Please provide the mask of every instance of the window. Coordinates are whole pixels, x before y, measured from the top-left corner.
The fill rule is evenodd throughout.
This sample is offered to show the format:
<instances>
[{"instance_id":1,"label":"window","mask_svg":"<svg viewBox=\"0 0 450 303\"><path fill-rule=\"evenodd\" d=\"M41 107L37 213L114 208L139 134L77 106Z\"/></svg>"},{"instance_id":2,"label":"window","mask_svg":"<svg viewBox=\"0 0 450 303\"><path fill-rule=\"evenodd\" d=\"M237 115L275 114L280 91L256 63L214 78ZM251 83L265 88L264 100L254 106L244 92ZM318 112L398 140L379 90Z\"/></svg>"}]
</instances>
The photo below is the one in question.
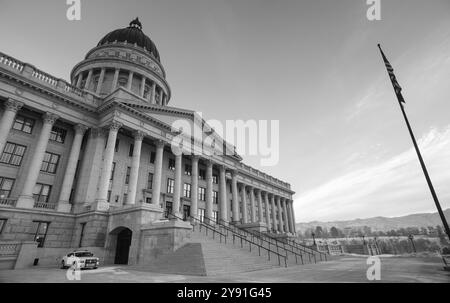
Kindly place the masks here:
<instances>
[{"instance_id":1,"label":"window","mask_svg":"<svg viewBox=\"0 0 450 303\"><path fill-rule=\"evenodd\" d=\"M212 218L215 223L218 223L218 217L219 219L218 215L218 211L213 211L212 215L213 213L213 218Z\"/></svg>"},{"instance_id":2,"label":"window","mask_svg":"<svg viewBox=\"0 0 450 303\"><path fill-rule=\"evenodd\" d=\"M152 202L152 201L151 197L146 197L146 203L151 204Z\"/></svg>"},{"instance_id":3,"label":"window","mask_svg":"<svg viewBox=\"0 0 450 303\"><path fill-rule=\"evenodd\" d=\"M155 162L156 153L155 152L151 152L150 155L150 163L152 164L156 163Z\"/></svg>"},{"instance_id":4,"label":"window","mask_svg":"<svg viewBox=\"0 0 450 303\"><path fill-rule=\"evenodd\" d=\"M190 216L190 205L183 205L183 220L186 221Z\"/></svg>"},{"instance_id":5,"label":"window","mask_svg":"<svg viewBox=\"0 0 450 303\"><path fill-rule=\"evenodd\" d=\"M144 99L148 99L150 95L151 89L151 87L150 86L146 84L144 88L144 92L143 97Z\"/></svg>"},{"instance_id":6,"label":"window","mask_svg":"<svg viewBox=\"0 0 450 303\"><path fill-rule=\"evenodd\" d=\"M118 152L119 150L119 144L120 140L118 139L116 139L115 144L115 149L114 147L115 152Z\"/></svg>"},{"instance_id":7,"label":"window","mask_svg":"<svg viewBox=\"0 0 450 303\"><path fill-rule=\"evenodd\" d=\"M130 175L131 171L131 167L127 167L126 175L125 180L125 184L128 185L129 183Z\"/></svg>"},{"instance_id":8,"label":"window","mask_svg":"<svg viewBox=\"0 0 450 303\"><path fill-rule=\"evenodd\" d=\"M187 183L184 183L184 197L191 198L191 184Z\"/></svg>"},{"instance_id":9,"label":"window","mask_svg":"<svg viewBox=\"0 0 450 303\"><path fill-rule=\"evenodd\" d=\"M27 133L31 134L34 126L35 120L19 115L18 115L15 120L14 124L13 125L13 129L21 131Z\"/></svg>"},{"instance_id":10,"label":"window","mask_svg":"<svg viewBox=\"0 0 450 303\"><path fill-rule=\"evenodd\" d=\"M169 167L168 165L169 170L175 170L175 159L169 159Z\"/></svg>"},{"instance_id":11,"label":"window","mask_svg":"<svg viewBox=\"0 0 450 303\"><path fill-rule=\"evenodd\" d=\"M203 187L199 187L198 192L198 199L201 201L205 201L205 193L206 189Z\"/></svg>"},{"instance_id":12,"label":"window","mask_svg":"<svg viewBox=\"0 0 450 303\"><path fill-rule=\"evenodd\" d=\"M26 147L22 145L15 144L10 142L7 142L3 152L0 159L0 162L17 166L20 166L24 155L26 150Z\"/></svg>"},{"instance_id":13,"label":"window","mask_svg":"<svg viewBox=\"0 0 450 303\"><path fill-rule=\"evenodd\" d=\"M173 206L172 202L166 202L165 213L165 217L168 218L168 215L172 213Z\"/></svg>"},{"instance_id":14,"label":"window","mask_svg":"<svg viewBox=\"0 0 450 303\"><path fill-rule=\"evenodd\" d=\"M214 184L218 184L218 176L214 174L213 173L212 179L213 177L213 182Z\"/></svg>"},{"instance_id":15,"label":"window","mask_svg":"<svg viewBox=\"0 0 450 303\"><path fill-rule=\"evenodd\" d=\"M4 199L9 198L15 180L13 179L8 178L0 177L0 199Z\"/></svg>"},{"instance_id":16,"label":"window","mask_svg":"<svg viewBox=\"0 0 450 303\"><path fill-rule=\"evenodd\" d=\"M188 164L185 165L185 170L184 174L190 176L191 176L192 170L192 166Z\"/></svg>"},{"instance_id":17,"label":"window","mask_svg":"<svg viewBox=\"0 0 450 303\"><path fill-rule=\"evenodd\" d=\"M55 174L56 172L60 156L59 155L47 152L46 151L41 167L41 171L44 172Z\"/></svg>"},{"instance_id":18,"label":"window","mask_svg":"<svg viewBox=\"0 0 450 303\"><path fill-rule=\"evenodd\" d=\"M152 189L153 177L153 173L149 173L148 176L147 189Z\"/></svg>"},{"instance_id":19,"label":"window","mask_svg":"<svg viewBox=\"0 0 450 303\"><path fill-rule=\"evenodd\" d=\"M51 190L51 186L49 185L38 183L37 183L34 188L33 193L33 197L36 203L37 202L48 203L49 197Z\"/></svg>"},{"instance_id":20,"label":"window","mask_svg":"<svg viewBox=\"0 0 450 303\"><path fill-rule=\"evenodd\" d=\"M167 181L167 193L173 194L174 192L174 179L170 179L170 177Z\"/></svg>"},{"instance_id":21,"label":"window","mask_svg":"<svg viewBox=\"0 0 450 303\"><path fill-rule=\"evenodd\" d=\"M0 218L0 234L1 234L3 230L6 225L7 219Z\"/></svg>"},{"instance_id":22,"label":"window","mask_svg":"<svg viewBox=\"0 0 450 303\"><path fill-rule=\"evenodd\" d=\"M214 191L213 189L213 203L218 204L218 191Z\"/></svg>"},{"instance_id":23,"label":"window","mask_svg":"<svg viewBox=\"0 0 450 303\"><path fill-rule=\"evenodd\" d=\"M116 163L114 161L112 164L111 174L110 181L112 181L114 177Z\"/></svg>"},{"instance_id":24,"label":"window","mask_svg":"<svg viewBox=\"0 0 450 303\"><path fill-rule=\"evenodd\" d=\"M123 204L126 204L127 202L128 194L126 193L124 193L123 198Z\"/></svg>"},{"instance_id":25,"label":"window","mask_svg":"<svg viewBox=\"0 0 450 303\"><path fill-rule=\"evenodd\" d=\"M199 172L199 179L204 180L205 180L205 171L204 169L200 169Z\"/></svg>"},{"instance_id":26,"label":"window","mask_svg":"<svg viewBox=\"0 0 450 303\"><path fill-rule=\"evenodd\" d=\"M202 222L204 222L205 213L205 209L199 208L198 211L199 220Z\"/></svg>"},{"instance_id":27,"label":"window","mask_svg":"<svg viewBox=\"0 0 450 303\"><path fill-rule=\"evenodd\" d=\"M38 246L36 247L43 247L47 233L50 222L38 221L33 221L33 224L35 228L34 239L34 241L38 242Z\"/></svg>"},{"instance_id":28,"label":"window","mask_svg":"<svg viewBox=\"0 0 450 303\"><path fill-rule=\"evenodd\" d=\"M110 202L112 192L113 191L109 190L107 196L107 201Z\"/></svg>"},{"instance_id":29,"label":"window","mask_svg":"<svg viewBox=\"0 0 450 303\"><path fill-rule=\"evenodd\" d=\"M53 125L52 131L51 131L49 140L54 141L60 143L64 143L67 131L64 129L54 126Z\"/></svg>"},{"instance_id":30,"label":"window","mask_svg":"<svg viewBox=\"0 0 450 303\"><path fill-rule=\"evenodd\" d=\"M86 222L79 224L81 225L80 238L79 243L79 247L82 247L82 242L84 237L84 233L86 224Z\"/></svg>"},{"instance_id":31,"label":"window","mask_svg":"<svg viewBox=\"0 0 450 303\"><path fill-rule=\"evenodd\" d=\"M134 144L130 144L129 151L129 157L132 157L133 156Z\"/></svg>"},{"instance_id":32,"label":"window","mask_svg":"<svg viewBox=\"0 0 450 303\"><path fill-rule=\"evenodd\" d=\"M128 82L128 77L124 76L120 76L118 80L118 86L126 87Z\"/></svg>"}]
</instances>

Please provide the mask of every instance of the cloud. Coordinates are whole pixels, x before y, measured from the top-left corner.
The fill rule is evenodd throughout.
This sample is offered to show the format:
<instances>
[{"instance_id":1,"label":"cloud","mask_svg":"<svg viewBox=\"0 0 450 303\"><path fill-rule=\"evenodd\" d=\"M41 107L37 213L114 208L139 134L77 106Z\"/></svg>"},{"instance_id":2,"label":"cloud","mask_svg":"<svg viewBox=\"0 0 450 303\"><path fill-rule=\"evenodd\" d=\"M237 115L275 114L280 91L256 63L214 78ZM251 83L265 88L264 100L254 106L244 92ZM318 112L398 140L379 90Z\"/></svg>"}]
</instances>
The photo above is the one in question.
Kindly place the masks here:
<instances>
[{"instance_id":1,"label":"cloud","mask_svg":"<svg viewBox=\"0 0 450 303\"><path fill-rule=\"evenodd\" d=\"M341 220L377 216L389 216L400 215L422 211L432 211L436 210L420 166L415 150L411 148L380 163L355 170L329 181L324 184L299 195L295 201L296 221L303 222L317 220ZM442 129L432 128L418 140L423 157L443 208L450 207L450 152L450 125Z\"/></svg>"}]
</instances>

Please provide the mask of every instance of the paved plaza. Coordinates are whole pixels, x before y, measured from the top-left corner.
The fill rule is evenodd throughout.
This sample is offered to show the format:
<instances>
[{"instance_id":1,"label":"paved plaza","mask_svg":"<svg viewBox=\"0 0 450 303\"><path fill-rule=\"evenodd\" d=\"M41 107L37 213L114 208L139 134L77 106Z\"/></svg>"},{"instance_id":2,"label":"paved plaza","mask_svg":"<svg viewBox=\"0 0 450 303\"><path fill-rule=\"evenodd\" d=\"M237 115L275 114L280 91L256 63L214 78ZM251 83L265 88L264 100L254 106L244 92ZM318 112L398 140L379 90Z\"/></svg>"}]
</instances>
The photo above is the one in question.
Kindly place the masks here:
<instances>
[{"instance_id":1,"label":"paved plaza","mask_svg":"<svg viewBox=\"0 0 450 303\"><path fill-rule=\"evenodd\" d=\"M179 283L194 283L198 282L209 283L228 282L285 283L310 282L314 283L327 282L369 282L366 277L366 272L370 265L366 264L367 257L362 256L343 256L335 257L332 261L315 264L309 264L302 266L295 266L287 268L279 268L235 274L231 276L209 276L205 277L181 275L155 273L127 266L105 266L95 270L81 270L81 281L71 281L66 278L66 271L58 268L37 268L22 270L0 270L0 282L33 282L46 283L51 282L62 283L99 282L108 283L117 282L126 283L130 282L153 283L162 283L166 282ZM435 257L424 258L381 256L381 280L375 282L393 282L422 283L426 282L437 283L450 283L450 272L443 271L443 263L439 258Z\"/></svg>"}]
</instances>

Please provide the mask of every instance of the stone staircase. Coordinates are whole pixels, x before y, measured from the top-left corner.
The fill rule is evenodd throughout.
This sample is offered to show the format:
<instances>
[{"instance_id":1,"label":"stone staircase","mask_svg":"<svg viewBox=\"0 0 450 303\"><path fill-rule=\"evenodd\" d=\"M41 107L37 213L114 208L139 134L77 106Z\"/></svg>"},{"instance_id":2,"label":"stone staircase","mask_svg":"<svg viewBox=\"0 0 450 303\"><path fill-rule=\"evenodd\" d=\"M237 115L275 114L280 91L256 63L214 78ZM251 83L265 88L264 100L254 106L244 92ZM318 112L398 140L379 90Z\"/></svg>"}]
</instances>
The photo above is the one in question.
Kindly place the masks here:
<instances>
[{"instance_id":1,"label":"stone staircase","mask_svg":"<svg viewBox=\"0 0 450 303\"><path fill-rule=\"evenodd\" d=\"M192 233L190 242L200 244L207 275L229 274L253 271L279 267L277 256L272 254L269 262L267 250L262 249L258 250L258 247L253 245L251 252L249 244L243 241L242 248L240 240L236 237L234 245L231 234L227 239L227 244L222 237L222 243L217 233L214 237L210 229L206 236L206 229L199 230L198 227ZM281 265L284 266L284 260Z\"/></svg>"}]
</instances>

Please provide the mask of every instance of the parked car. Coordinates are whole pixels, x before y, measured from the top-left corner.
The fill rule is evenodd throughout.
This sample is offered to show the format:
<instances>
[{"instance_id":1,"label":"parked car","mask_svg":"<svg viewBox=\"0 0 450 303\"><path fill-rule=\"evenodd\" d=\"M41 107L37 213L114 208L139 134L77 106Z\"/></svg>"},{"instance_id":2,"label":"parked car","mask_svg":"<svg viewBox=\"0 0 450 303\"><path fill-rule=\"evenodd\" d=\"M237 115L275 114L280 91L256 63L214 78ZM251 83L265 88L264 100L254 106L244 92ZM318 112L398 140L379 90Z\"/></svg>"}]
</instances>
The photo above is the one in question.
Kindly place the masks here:
<instances>
[{"instance_id":1,"label":"parked car","mask_svg":"<svg viewBox=\"0 0 450 303\"><path fill-rule=\"evenodd\" d=\"M71 266L75 266L77 268L91 268L96 269L99 265L99 258L94 256L94 254L86 250L81 250L83 251L74 251L66 255L62 258L61 264L61 268L67 268Z\"/></svg>"}]
</instances>

